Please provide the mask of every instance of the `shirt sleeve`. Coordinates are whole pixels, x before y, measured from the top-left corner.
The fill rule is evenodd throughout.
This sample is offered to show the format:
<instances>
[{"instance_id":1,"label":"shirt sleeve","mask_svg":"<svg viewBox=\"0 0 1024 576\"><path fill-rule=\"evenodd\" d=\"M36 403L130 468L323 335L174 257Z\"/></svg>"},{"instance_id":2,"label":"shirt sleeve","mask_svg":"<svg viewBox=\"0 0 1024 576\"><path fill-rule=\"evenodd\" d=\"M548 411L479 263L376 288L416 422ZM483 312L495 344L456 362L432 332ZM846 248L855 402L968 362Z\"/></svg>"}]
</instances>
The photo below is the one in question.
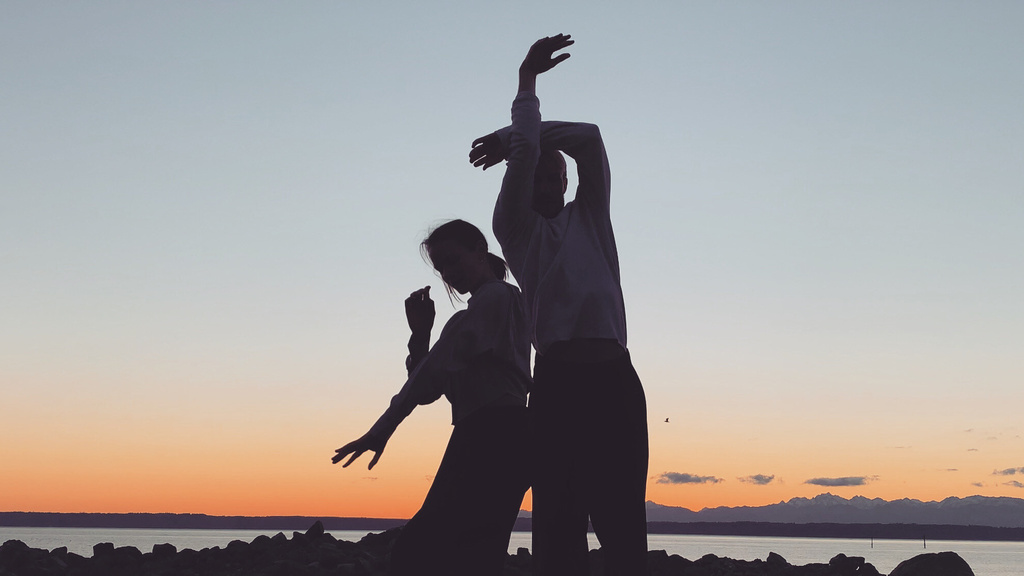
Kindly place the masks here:
<instances>
[{"instance_id":1,"label":"shirt sleeve","mask_svg":"<svg viewBox=\"0 0 1024 576\"><path fill-rule=\"evenodd\" d=\"M512 294L501 282L491 282L483 285L471 298L465 311L458 312L448 321L435 344L420 363L412 372L400 391L393 398L388 408L371 428L369 433L382 438L389 438L416 406L429 404L437 400L444 392L449 381L477 358L493 350L499 341L501 332L508 329L507 312Z\"/></svg>"},{"instance_id":2,"label":"shirt sleeve","mask_svg":"<svg viewBox=\"0 0 1024 576\"><path fill-rule=\"evenodd\" d=\"M496 132L507 152L507 167L494 211L492 225L495 236L503 246L515 240L529 235L536 223L537 215L532 208L533 186L534 176L540 152L540 132L541 120L539 100L533 92L520 92L515 98L512 108L512 125Z\"/></svg>"},{"instance_id":3,"label":"shirt sleeve","mask_svg":"<svg viewBox=\"0 0 1024 576\"><path fill-rule=\"evenodd\" d=\"M429 348L429 334L412 334L408 343L408 349L409 353L405 362L408 375L411 375L427 355Z\"/></svg>"}]
</instances>

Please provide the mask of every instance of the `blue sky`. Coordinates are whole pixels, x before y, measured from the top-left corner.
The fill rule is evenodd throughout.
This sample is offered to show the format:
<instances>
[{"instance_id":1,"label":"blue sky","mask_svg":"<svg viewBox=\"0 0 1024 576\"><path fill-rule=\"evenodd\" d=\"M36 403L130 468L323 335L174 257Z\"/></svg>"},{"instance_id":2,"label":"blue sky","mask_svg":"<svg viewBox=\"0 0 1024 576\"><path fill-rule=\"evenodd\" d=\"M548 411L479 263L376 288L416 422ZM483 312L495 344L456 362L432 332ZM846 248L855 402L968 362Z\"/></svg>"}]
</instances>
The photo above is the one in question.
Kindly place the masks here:
<instances>
[{"instance_id":1,"label":"blue sky","mask_svg":"<svg viewBox=\"0 0 1024 576\"><path fill-rule=\"evenodd\" d=\"M630 6L529 2L503 6L458 2L6 3L0 9L0 127L0 379L5 383L2 434L52 450L73 434L96 434L105 443L139 434L170 446L187 461L197 438L234 453L248 432L278 439L312 426L311 459L362 433L401 383L405 329L401 300L412 290L431 283L442 323L453 310L416 247L430 225L458 216L487 229L502 170L474 171L466 160L471 140L507 123L519 62L535 38L562 32L574 35L573 57L538 81L544 118L595 122L602 128L613 172L613 219L619 245L633 356L647 389L653 423L670 416L677 429L652 428L652 475L670 473L729 478L773 474L789 488L713 487L657 493L664 503L752 503L794 495L805 478L865 476L882 496L946 493L1022 494L989 472L1019 466L1024 328L1024 110L1024 45L1019 34L1024 8L1013 2L653 2ZM446 409L434 405L413 418L391 449L413 463L390 474L412 478L430 474L437 461L416 459L420 441L443 449ZM20 466L12 487L27 486L41 473L26 452L9 447L0 456ZM951 468L963 471L955 481L926 474Z\"/></svg>"}]
</instances>

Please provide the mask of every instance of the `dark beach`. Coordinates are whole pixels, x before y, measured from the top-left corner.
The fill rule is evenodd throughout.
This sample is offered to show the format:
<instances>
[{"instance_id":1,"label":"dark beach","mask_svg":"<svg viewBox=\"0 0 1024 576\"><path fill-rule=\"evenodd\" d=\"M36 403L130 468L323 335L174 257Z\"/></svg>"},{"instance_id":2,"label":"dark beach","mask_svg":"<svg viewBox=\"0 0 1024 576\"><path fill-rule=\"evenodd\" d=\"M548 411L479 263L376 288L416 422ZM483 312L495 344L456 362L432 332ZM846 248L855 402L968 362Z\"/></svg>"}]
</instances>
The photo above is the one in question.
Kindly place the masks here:
<instances>
[{"instance_id":1,"label":"dark beach","mask_svg":"<svg viewBox=\"0 0 1024 576\"><path fill-rule=\"evenodd\" d=\"M249 542L235 540L223 548L178 550L171 544L159 544L146 553L134 547L115 547L108 543L97 544L89 558L59 548L52 550L34 549L15 539L0 545L0 576L118 576L122 575L183 576L325 576L348 575L385 576L388 570L390 550L401 528L369 534L358 542L341 541L324 531L323 523L317 522L304 532L294 532L289 539L283 532L271 537L262 535ZM826 563L793 565L774 552L762 560L736 560L709 555L696 559L688 559L659 550L648 552L648 575L653 576L873 576L881 574L861 557L839 554ZM900 564L888 576L974 576L970 567L955 552L921 554ZM506 559L503 576L527 576L531 574L532 557L525 548ZM601 550L591 550L591 574L603 574Z\"/></svg>"}]
</instances>

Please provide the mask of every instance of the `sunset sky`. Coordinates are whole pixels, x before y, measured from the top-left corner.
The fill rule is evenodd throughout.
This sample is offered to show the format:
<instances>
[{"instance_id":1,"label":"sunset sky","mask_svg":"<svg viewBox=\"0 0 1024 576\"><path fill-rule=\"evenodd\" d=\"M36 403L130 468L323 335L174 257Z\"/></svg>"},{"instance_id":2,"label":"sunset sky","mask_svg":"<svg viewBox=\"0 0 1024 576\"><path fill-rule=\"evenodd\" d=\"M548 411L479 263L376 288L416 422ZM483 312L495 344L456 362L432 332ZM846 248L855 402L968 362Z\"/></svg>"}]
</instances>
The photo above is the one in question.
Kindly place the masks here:
<instances>
[{"instance_id":1,"label":"sunset sky","mask_svg":"<svg viewBox=\"0 0 1024 576\"><path fill-rule=\"evenodd\" d=\"M466 158L473 139L507 124L519 64L534 39L562 32L573 35L572 57L537 82L544 119L591 121L602 128L613 173L612 215L619 247L632 357L647 390L651 448L648 500L690 508L767 504L820 493L929 500L972 495L1024 497L1024 40L1024 2L526 2L339 2L1 2L0 10L0 511L120 512L407 517L419 507L451 431L447 401L419 409L400 427L372 472L365 457L347 469L329 463L334 449L366 432L403 382L407 330L401 301L414 289L430 284L439 311L434 336L455 309L417 248L428 227L457 216L487 232L503 169L473 170Z\"/></svg>"}]
</instances>

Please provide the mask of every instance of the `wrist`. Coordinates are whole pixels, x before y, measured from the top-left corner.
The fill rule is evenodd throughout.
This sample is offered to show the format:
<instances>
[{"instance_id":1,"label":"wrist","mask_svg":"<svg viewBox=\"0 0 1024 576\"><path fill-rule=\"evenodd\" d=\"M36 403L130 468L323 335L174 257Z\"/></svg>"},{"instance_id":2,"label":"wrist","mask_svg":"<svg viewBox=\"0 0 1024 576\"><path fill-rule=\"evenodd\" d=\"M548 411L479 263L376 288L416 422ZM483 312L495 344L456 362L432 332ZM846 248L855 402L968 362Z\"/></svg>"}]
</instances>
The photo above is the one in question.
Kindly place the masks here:
<instances>
[{"instance_id":1,"label":"wrist","mask_svg":"<svg viewBox=\"0 0 1024 576\"><path fill-rule=\"evenodd\" d=\"M536 87L536 80L537 76L536 72L525 69L521 67L519 71L519 92L534 92Z\"/></svg>"}]
</instances>

